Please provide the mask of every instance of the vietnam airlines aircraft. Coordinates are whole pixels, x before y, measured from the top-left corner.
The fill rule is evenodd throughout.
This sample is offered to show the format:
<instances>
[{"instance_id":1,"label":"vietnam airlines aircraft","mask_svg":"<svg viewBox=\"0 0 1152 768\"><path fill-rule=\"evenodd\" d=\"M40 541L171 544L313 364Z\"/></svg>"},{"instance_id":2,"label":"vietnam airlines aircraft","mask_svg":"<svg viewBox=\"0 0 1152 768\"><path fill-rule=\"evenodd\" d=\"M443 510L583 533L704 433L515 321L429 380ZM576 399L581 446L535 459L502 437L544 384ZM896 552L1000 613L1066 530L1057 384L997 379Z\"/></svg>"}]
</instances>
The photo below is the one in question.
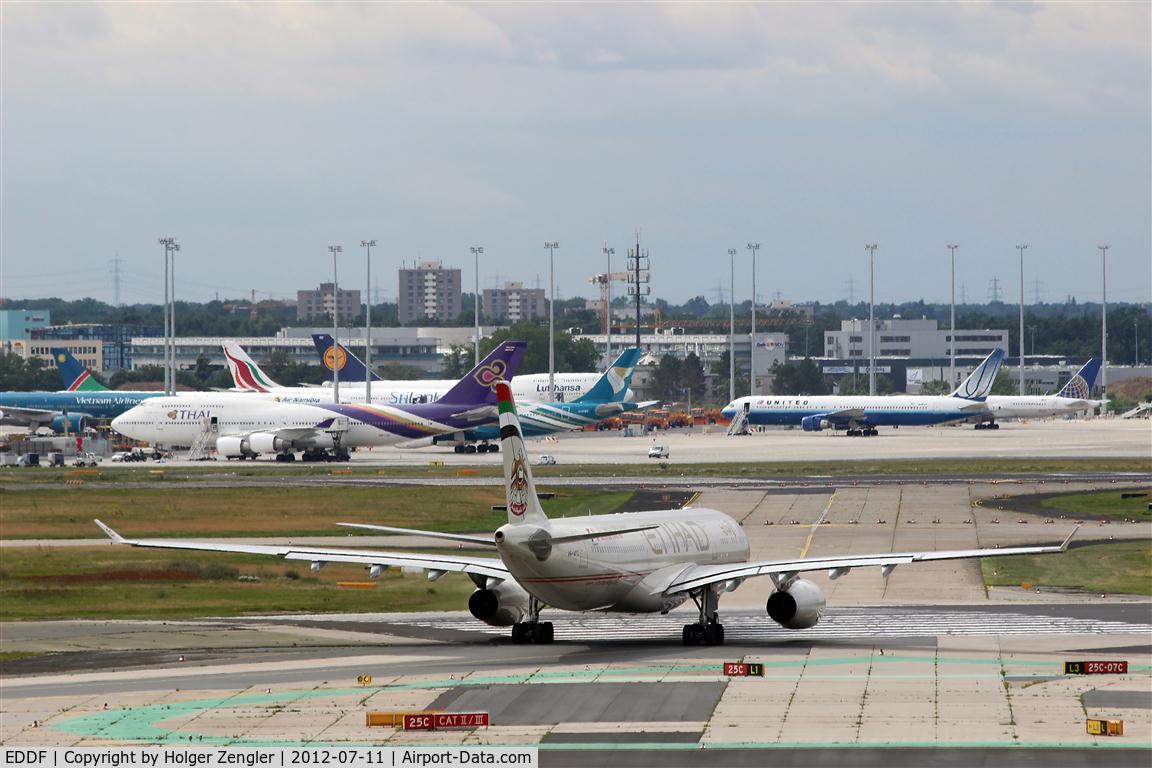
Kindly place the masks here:
<instances>
[{"instance_id":1,"label":"vietnam airlines aircraft","mask_svg":"<svg viewBox=\"0 0 1152 768\"><path fill-rule=\"evenodd\" d=\"M315 404L288 403L275 396L249 392L189 393L181 396L152 398L113 420L112 429L131 438L169 446L193 446L206 435L213 436L218 454L227 458L254 458L260 453L274 453L279 461L294 461L296 451L304 451L305 461L330 457L346 461L349 448L380 446L474 427L496 420L495 382L515 373L524 354L525 342L512 341L503 343L436 402L417 405L387 406L327 401Z\"/></svg>"},{"instance_id":2,"label":"vietnam airlines aircraft","mask_svg":"<svg viewBox=\"0 0 1152 768\"><path fill-rule=\"evenodd\" d=\"M115 543L144 547L262 554L311 563L314 573L326 562L354 563L366 567L374 579L390 567L424 569L432 582L450 572L465 572L477 586L467 603L472 616L492 626L510 626L513 643L551 643L554 637L553 623L541 621L542 607L571 611L605 611L627 613L665 613L690 599L695 603L699 619L683 627L682 640L685 645L721 645L725 639L718 611L719 596L737 588L747 579L768 575L777 587L766 602L767 615L787 629L807 629L817 624L824 612L825 598L819 586L799 574L825 570L833 580L857 568L877 566L885 579L899 565L930 561L1026 554L1047 554L1065 551L1075 529L1060 545L834 556L780 560L749 561L749 543L738 521L718 511L702 508L612 514L549 520L540 505L509 385L500 381L497 386L508 521L488 536L432 532L365 524L342 524L374 531L419 535L494 548L496 557L297 546L274 546L174 540L132 540L95 521Z\"/></svg>"},{"instance_id":3,"label":"vietnam airlines aircraft","mask_svg":"<svg viewBox=\"0 0 1152 768\"><path fill-rule=\"evenodd\" d=\"M1100 367L1100 359L1093 358L1084 364L1056 395L1019 396L1015 395L989 395L985 402L988 412L986 418L976 423L976 429L999 429L998 419L1042 418L1071 415L1088 411L1100 406L1103 401L1089 399Z\"/></svg>"},{"instance_id":4,"label":"vietnam airlines aircraft","mask_svg":"<svg viewBox=\"0 0 1152 768\"><path fill-rule=\"evenodd\" d=\"M954 392L946 396L807 396L755 396L738 398L723 409L722 414L730 419L739 418L742 412L750 425L800 425L806 431L819 431L826 428L845 429L848 436L875 436L878 426L928 425L984 419L988 410L985 402L1004 356L1003 350L996 349L960 385Z\"/></svg>"}]
</instances>

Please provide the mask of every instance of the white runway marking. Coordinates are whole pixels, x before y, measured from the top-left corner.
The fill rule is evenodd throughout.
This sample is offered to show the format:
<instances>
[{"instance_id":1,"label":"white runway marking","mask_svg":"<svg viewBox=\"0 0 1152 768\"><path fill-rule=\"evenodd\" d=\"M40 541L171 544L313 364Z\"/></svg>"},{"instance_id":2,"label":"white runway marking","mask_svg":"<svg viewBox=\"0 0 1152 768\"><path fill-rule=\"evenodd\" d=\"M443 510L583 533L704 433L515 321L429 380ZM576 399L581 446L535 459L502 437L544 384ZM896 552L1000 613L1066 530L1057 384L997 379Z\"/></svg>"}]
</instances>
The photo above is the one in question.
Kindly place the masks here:
<instances>
[{"instance_id":1,"label":"white runway marking","mask_svg":"<svg viewBox=\"0 0 1152 768\"><path fill-rule=\"evenodd\" d=\"M1006 612L896 610L875 608L843 608L827 614L815 628L799 631L783 629L768 617L749 614L720 614L729 641L744 640L923 637L934 636L1055 635L1084 634L1106 635L1148 633L1149 625L1124 622L1045 616ZM544 612L543 619L554 622L556 638L567 640L594 639L658 639L680 635L682 626L692 618L690 613L681 613L674 616L598 615L574 616ZM488 626L472 619L460 620L446 618L442 620L409 621L412 626L500 635L508 634L509 629Z\"/></svg>"}]
</instances>

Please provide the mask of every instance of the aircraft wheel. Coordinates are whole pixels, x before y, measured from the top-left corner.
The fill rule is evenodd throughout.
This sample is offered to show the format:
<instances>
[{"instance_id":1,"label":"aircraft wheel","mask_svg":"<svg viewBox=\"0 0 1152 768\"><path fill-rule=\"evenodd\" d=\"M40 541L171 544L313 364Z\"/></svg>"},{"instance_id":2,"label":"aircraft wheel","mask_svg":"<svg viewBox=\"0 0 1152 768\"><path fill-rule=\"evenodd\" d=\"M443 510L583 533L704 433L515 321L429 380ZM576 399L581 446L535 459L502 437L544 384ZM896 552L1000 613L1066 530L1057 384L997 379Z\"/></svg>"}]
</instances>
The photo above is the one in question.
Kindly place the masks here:
<instances>
[{"instance_id":1,"label":"aircraft wheel","mask_svg":"<svg viewBox=\"0 0 1152 768\"><path fill-rule=\"evenodd\" d=\"M515 644L524 644L529 642L529 637L528 626L522 623L515 623L512 627L512 642Z\"/></svg>"},{"instance_id":2,"label":"aircraft wheel","mask_svg":"<svg viewBox=\"0 0 1152 768\"><path fill-rule=\"evenodd\" d=\"M458 444L454 446L454 452L457 454L461 454L465 452L465 445Z\"/></svg>"},{"instance_id":3,"label":"aircraft wheel","mask_svg":"<svg viewBox=\"0 0 1152 768\"><path fill-rule=\"evenodd\" d=\"M475 445L470 444L465 447L464 452L468 454L474 454L478 451Z\"/></svg>"},{"instance_id":4,"label":"aircraft wheel","mask_svg":"<svg viewBox=\"0 0 1152 768\"><path fill-rule=\"evenodd\" d=\"M991 429L997 430L1001 427L1000 426L999 424L994 422L990 426Z\"/></svg>"},{"instance_id":5,"label":"aircraft wheel","mask_svg":"<svg viewBox=\"0 0 1152 768\"><path fill-rule=\"evenodd\" d=\"M551 644L554 639L554 628L552 622L545 622L532 625L531 630L532 640L537 644Z\"/></svg>"},{"instance_id":6,"label":"aircraft wheel","mask_svg":"<svg viewBox=\"0 0 1152 768\"><path fill-rule=\"evenodd\" d=\"M703 641L706 646L714 646L723 644L723 629L721 625L717 624L708 624L703 630Z\"/></svg>"}]
</instances>

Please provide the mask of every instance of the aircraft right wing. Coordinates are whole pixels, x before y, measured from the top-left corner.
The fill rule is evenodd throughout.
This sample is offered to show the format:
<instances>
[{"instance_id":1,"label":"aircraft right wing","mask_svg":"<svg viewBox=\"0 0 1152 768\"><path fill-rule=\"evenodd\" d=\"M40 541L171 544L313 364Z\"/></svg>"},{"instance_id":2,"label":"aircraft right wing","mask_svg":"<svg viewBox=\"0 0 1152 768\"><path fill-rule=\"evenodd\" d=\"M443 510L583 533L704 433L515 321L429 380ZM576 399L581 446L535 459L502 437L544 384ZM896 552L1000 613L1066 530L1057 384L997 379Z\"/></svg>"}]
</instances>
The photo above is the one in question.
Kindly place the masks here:
<instances>
[{"instance_id":1,"label":"aircraft right wing","mask_svg":"<svg viewBox=\"0 0 1152 768\"><path fill-rule=\"evenodd\" d=\"M99 520L95 522L114 543L139 547L226 552L274 556L289 560L309 561L315 571L328 562L352 563L367 567L380 566L424 569L429 572L429 578L437 578L447 572L467 573L478 585L490 579L501 580L510 579L510 574L500 559L496 558L347 549L285 545L254 545L219 542L155 539L126 539Z\"/></svg>"},{"instance_id":2,"label":"aircraft right wing","mask_svg":"<svg viewBox=\"0 0 1152 768\"><path fill-rule=\"evenodd\" d=\"M830 578L835 579L854 568L877 565L886 578L897 565L939 560L966 559L1002 556L1052 554L1066 551L1079 526L1075 527L1060 545L992 548L988 549L950 550L832 556L791 560L758 561L717 565L690 565L676 575L661 591L667 594L689 591L720 582L766 575L789 578L799 573L828 569Z\"/></svg>"}]
</instances>

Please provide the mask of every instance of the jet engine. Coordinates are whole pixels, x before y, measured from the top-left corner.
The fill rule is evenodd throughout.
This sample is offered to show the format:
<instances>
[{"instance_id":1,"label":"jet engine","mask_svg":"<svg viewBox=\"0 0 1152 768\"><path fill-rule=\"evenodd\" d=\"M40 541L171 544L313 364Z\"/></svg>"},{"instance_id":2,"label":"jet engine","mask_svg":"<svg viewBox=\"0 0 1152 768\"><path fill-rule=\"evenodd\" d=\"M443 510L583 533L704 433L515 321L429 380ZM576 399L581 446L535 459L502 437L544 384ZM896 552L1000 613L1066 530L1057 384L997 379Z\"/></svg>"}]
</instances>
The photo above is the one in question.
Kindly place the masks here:
<instances>
[{"instance_id":1,"label":"jet engine","mask_svg":"<svg viewBox=\"0 0 1152 768\"><path fill-rule=\"evenodd\" d=\"M771 619L788 629L806 629L815 626L824 613L825 597L819 586L808 580L796 579L783 588L772 593L767 602L766 609Z\"/></svg>"},{"instance_id":2,"label":"jet engine","mask_svg":"<svg viewBox=\"0 0 1152 768\"><path fill-rule=\"evenodd\" d=\"M824 417L820 415L811 415L802 418L801 423L803 431L820 431L829 426L828 420Z\"/></svg>"},{"instance_id":3,"label":"jet engine","mask_svg":"<svg viewBox=\"0 0 1152 768\"><path fill-rule=\"evenodd\" d=\"M55 433L62 434L66 432L72 433L81 432L87 427L87 417L82 415L72 414L61 414L53 417L50 426Z\"/></svg>"},{"instance_id":4,"label":"jet engine","mask_svg":"<svg viewBox=\"0 0 1152 768\"><path fill-rule=\"evenodd\" d=\"M513 580L505 580L490 588L478 589L469 597L468 609L474 617L492 626L503 627L519 623L528 612L529 602L529 594Z\"/></svg>"},{"instance_id":5,"label":"jet engine","mask_svg":"<svg viewBox=\"0 0 1152 768\"><path fill-rule=\"evenodd\" d=\"M218 454L227 458L242 457L253 453L249 445L248 439L244 437L232 436L225 436L217 439L216 444L216 449Z\"/></svg>"},{"instance_id":6,"label":"jet engine","mask_svg":"<svg viewBox=\"0 0 1152 768\"><path fill-rule=\"evenodd\" d=\"M249 447L252 452L260 454L277 453L290 450L292 447L292 443L277 436L271 433L255 433L248 436L247 441Z\"/></svg>"}]
</instances>

